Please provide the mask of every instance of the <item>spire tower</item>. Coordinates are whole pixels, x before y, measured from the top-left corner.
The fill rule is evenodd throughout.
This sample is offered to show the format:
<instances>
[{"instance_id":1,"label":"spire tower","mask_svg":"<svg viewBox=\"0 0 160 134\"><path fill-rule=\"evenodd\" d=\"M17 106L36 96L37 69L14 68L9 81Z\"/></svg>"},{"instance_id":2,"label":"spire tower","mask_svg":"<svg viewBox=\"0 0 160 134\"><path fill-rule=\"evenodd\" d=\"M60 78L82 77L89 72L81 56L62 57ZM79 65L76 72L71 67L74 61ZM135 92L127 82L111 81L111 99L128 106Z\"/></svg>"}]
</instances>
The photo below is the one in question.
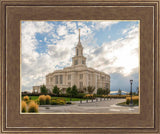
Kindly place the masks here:
<instances>
[{"instance_id":1,"label":"spire tower","mask_svg":"<svg viewBox=\"0 0 160 134\"><path fill-rule=\"evenodd\" d=\"M76 53L76 54L72 59L72 65L86 65L86 59L83 55L83 49L82 45L80 41L80 29L78 29L79 31L79 37L78 35L79 38L78 43L75 49Z\"/></svg>"}]
</instances>

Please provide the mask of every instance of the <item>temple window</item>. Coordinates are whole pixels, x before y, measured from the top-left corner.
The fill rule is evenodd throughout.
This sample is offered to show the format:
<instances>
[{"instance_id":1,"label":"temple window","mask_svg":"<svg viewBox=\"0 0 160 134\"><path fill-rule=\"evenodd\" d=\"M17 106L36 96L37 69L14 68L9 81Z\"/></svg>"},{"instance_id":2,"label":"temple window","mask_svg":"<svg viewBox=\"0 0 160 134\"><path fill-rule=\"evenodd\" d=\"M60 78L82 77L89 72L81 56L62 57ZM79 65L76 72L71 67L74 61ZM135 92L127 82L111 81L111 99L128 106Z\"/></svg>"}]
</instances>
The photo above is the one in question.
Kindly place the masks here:
<instances>
[{"instance_id":1,"label":"temple window","mask_svg":"<svg viewBox=\"0 0 160 134\"><path fill-rule=\"evenodd\" d=\"M55 83L58 84L58 76L59 75L55 76Z\"/></svg>"},{"instance_id":2,"label":"temple window","mask_svg":"<svg viewBox=\"0 0 160 134\"><path fill-rule=\"evenodd\" d=\"M60 75L60 84L63 84L63 75Z\"/></svg>"},{"instance_id":3,"label":"temple window","mask_svg":"<svg viewBox=\"0 0 160 134\"><path fill-rule=\"evenodd\" d=\"M80 84L80 89L84 88L83 87L83 82L78 83Z\"/></svg>"},{"instance_id":4,"label":"temple window","mask_svg":"<svg viewBox=\"0 0 160 134\"><path fill-rule=\"evenodd\" d=\"M71 75L68 75L68 80L71 80Z\"/></svg>"},{"instance_id":5,"label":"temple window","mask_svg":"<svg viewBox=\"0 0 160 134\"><path fill-rule=\"evenodd\" d=\"M78 55L78 48L77 50L77 57Z\"/></svg>"},{"instance_id":6,"label":"temple window","mask_svg":"<svg viewBox=\"0 0 160 134\"><path fill-rule=\"evenodd\" d=\"M79 64L78 63L78 60L75 60L75 65Z\"/></svg>"},{"instance_id":7,"label":"temple window","mask_svg":"<svg viewBox=\"0 0 160 134\"><path fill-rule=\"evenodd\" d=\"M68 82L68 86L71 87L71 82Z\"/></svg>"},{"instance_id":8,"label":"temple window","mask_svg":"<svg viewBox=\"0 0 160 134\"><path fill-rule=\"evenodd\" d=\"M83 74L80 74L80 79L83 79Z\"/></svg>"}]
</instances>

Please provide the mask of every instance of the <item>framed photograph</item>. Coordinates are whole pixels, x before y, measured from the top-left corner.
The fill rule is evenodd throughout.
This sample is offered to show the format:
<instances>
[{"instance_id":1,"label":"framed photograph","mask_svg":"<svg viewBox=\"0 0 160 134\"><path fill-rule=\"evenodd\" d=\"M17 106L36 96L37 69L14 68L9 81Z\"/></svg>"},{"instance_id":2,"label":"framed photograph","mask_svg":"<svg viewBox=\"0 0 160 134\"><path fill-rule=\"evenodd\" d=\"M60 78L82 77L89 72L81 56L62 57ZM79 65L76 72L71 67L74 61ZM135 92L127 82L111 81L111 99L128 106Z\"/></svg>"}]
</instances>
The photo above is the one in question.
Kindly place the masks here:
<instances>
[{"instance_id":1,"label":"framed photograph","mask_svg":"<svg viewBox=\"0 0 160 134\"><path fill-rule=\"evenodd\" d=\"M130 113L137 114L140 112L139 105L140 101L139 96L139 33L140 28L139 20L129 21L125 20L121 21L117 20L108 20L104 21L21 21L21 80L22 78L21 87L21 105L22 107L20 112L25 113L49 114L50 113L70 113L75 114L79 113L84 114L88 113L105 114L111 113L114 114L121 113L125 114ZM37 104L37 110L30 109L30 105Z\"/></svg>"},{"instance_id":2,"label":"framed photograph","mask_svg":"<svg viewBox=\"0 0 160 134\"><path fill-rule=\"evenodd\" d=\"M159 133L159 100L159 22L159 1L112 1L92 1L88 0L84 2L79 0L73 1L68 0L64 1L36 0L25 0L21 1L13 0L2 0L1 3L1 98L1 132L20 133L117 133Z\"/></svg>"}]
</instances>

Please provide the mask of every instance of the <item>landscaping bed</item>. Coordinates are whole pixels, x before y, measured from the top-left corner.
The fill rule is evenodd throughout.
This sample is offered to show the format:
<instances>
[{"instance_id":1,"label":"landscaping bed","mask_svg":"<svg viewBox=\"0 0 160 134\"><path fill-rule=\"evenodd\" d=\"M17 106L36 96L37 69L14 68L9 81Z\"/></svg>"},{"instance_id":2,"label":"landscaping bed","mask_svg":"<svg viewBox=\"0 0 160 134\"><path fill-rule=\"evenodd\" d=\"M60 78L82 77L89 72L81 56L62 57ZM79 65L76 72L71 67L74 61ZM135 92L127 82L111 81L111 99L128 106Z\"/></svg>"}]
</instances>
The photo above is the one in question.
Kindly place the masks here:
<instances>
[{"instance_id":1,"label":"landscaping bed","mask_svg":"<svg viewBox=\"0 0 160 134\"><path fill-rule=\"evenodd\" d=\"M131 98L132 97L126 97L126 101L121 103L116 104L118 105L123 106L131 106L130 104ZM139 96L133 96L132 99L133 103L132 106L137 106L139 105Z\"/></svg>"}]
</instances>

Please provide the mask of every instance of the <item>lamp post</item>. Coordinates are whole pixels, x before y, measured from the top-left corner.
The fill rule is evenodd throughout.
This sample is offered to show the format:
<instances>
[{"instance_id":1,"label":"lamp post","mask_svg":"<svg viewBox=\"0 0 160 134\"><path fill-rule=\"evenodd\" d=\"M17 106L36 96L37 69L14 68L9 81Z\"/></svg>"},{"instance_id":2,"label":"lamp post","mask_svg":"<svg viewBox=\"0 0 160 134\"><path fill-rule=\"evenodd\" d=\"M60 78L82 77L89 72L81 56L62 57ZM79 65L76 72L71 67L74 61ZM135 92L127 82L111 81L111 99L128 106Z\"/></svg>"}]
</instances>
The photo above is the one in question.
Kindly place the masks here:
<instances>
[{"instance_id":1,"label":"lamp post","mask_svg":"<svg viewBox=\"0 0 160 134\"><path fill-rule=\"evenodd\" d=\"M130 91L131 95L131 98L130 105L133 105L132 94L132 86L133 80L130 80L131 87Z\"/></svg>"}]
</instances>

